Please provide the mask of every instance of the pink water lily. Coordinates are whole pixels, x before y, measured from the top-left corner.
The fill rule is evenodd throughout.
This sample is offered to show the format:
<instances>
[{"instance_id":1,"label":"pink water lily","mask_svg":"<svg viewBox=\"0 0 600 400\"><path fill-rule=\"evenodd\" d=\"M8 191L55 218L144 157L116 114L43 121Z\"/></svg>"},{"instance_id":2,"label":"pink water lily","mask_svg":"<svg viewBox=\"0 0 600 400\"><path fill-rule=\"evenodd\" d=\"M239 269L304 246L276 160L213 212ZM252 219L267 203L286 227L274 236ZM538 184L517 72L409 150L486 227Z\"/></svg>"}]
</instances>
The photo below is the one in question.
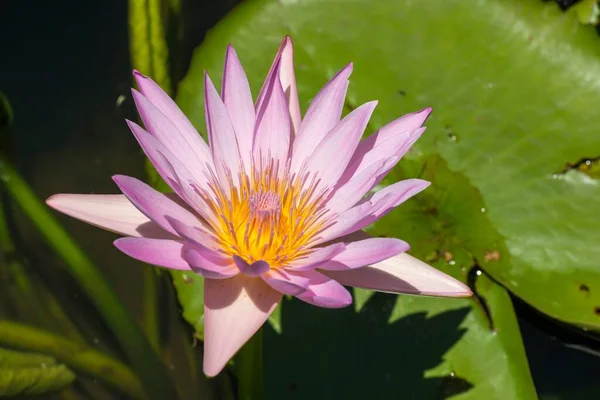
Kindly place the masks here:
<instances>
[{"instance_id":1,"label":"pink water lily","mask_svg":"<svg viewBox=\"0 0 600 400\"><path fill-rule=\"evenodd\" d=\"M233 355L261 327L286 293L315 306L336 308L350 305L353 297L343 285L388 292L457 297L472 294L465 285L405 253L410 246L400 239L370 237L360 231L430 184L420 179L407 179L370 193L426 129L422 126L432 109L426 109L397 119L361 141L361 137L377 102L368 102L341 118L352 63L336 74L316 96L302 119L300 111L293 65L293 47L290 38L284 39L255 103L247 79L233 46L227 49L221 96L205 74L205 112L209 147L169 96L149 78L134 71L139 90L132 93L146 130L132 121L127 122L142 148L174 193L163 194L134 178L119 175L113 178L123 194L111 195L60 194L50 197L46 203L65 214L125 236L115 241L115 246L127 255L144 262L172 269L195 272L205 277L205 338L204 371L209 377L218 374Z\"/></svg>"}]
</instances>

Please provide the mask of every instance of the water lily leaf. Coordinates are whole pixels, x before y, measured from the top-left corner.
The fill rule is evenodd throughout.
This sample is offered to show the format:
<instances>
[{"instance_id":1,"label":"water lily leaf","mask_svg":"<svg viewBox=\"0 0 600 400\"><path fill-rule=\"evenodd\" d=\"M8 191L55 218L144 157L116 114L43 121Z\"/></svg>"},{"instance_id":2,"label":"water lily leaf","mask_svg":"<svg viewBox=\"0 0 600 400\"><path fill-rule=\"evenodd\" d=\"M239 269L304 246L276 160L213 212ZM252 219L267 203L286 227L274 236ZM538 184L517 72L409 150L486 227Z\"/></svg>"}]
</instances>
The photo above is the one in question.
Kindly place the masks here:
<instances>
[{"instance_id":1,"label":"water lily leaf","mask_svg":"<svg viewBox=\"0 0 600 400\"><path fill-rule=\"evenodd\" d=\"M418 165L409 171L403 162L397 170L401 176L415 176L429 156L437 154L450 172L462 175L481 197L481 205L469 200L453 207L438 203L436 209L454 221L456 250L467 250L488 274L533 306L552 317L587 327L600 328L600 272L598 268L600 232L594 215L600 215L600 190L597 178L567 167L583 159L596 159L600 154L600 135L595 134L600 121L595 107L600 101L600 66L597 34L591 27L582 26L571 13L562 14L556 4L534 0L487 0L474 3L457 0L379 1L298 0L292 1L245 1L215 28L196 52L188 75L181 85L177 100L198 127L203 128L201 77L204 67L217 82L220 77L226 43L235 44L256 94L282 35L292 33L296 43L296 56L300 98L304 107L326 79L351 60L356 64L349 91L349 109L374 98L380 101L371 126L380 126L403 113L433 105L434 113L427 124L430 128L407 158ZM415 220L415 233L405 226L393 232L414 244L428 236L434 239L430 231L417 225L420 217ZM483 213L491 225L489 238L476 230L471 222ZM450 182L443 198L452 204L457 194ZM442 222L433 217L432 227Z\"/></svg>"},{"instance_id":2,"label":"water lily leaf","mask_svg":"<svg viewBox=\"0 0 600 400\"><path fill-rule=\"evenodd\" d=\"M56 363L53 358L38 354L19 352L0 348L0 397L8 396L27 395L39 395L58 391L72 383L75 378L75 374L65 366Z\"/></svg>"}]
</instances>

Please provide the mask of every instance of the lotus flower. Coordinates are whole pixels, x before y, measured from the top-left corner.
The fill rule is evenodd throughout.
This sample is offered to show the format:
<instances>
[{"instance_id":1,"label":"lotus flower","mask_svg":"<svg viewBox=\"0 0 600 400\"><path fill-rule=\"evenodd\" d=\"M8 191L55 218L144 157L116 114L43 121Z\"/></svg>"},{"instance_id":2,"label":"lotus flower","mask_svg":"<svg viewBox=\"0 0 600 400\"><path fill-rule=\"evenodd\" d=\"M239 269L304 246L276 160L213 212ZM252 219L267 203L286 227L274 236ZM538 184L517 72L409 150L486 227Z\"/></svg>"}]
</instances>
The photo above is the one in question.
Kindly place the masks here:
<instances>
[{"instance_id":1,"label":"lotus flower","mask_svg":"<svg viewBox=\"0 0 600 400\"><path fill-rule=\"evenodd\" d=\"M336 74L316 96L302 119L294 74L292 41L285 37L255 103L246 76L233 47L227 49L221 96L205 73L205 113L209 146L167 94L152 79L133 71L140 91L133 90L133 96L146 130L132 121L127 122L140 145L173 193L162 194L135 178L120 175L112 177L123 194L110 195L58 194L46 200L51 207L80 220L125 236L115 241L115 246L130 257L158 266L200 274L204 277L205 333L204 373L209 376L217 375L233 355L262 325L286 294L318 307L337 308L351 305L352 297L344 285L386 292L460 297L472 294L466 286L405 253L410 245L396 238L373 238L360 231L430 185L419 179L406 179L369 194L426 129L421 126L431 112L430 108L401 117L361 141L361 137L377 102L365 103L341 119L352 63Z\"/></svg>"}]
</instances>

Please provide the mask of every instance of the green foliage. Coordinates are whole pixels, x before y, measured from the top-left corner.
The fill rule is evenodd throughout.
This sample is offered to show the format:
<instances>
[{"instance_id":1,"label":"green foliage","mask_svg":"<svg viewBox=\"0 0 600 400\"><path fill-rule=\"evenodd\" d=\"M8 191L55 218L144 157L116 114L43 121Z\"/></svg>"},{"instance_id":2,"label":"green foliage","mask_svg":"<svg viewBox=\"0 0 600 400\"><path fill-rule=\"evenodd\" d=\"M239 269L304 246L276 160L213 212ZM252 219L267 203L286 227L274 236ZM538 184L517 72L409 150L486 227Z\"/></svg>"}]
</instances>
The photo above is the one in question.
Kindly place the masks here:
<instances>
[{"instance_id":1,"label":"green foliage","mask_svg":"<svg viewBox=\"0 0 600 400\"><path fill-rule=\"evenodd\" d=\"M569 15L561 14L556 5L533 0L433 1L304 0L289 2L255 0L244 3L219 24L196 51L189 72L178 93L178 102L197 127L204 130L201 77L205 68L216 82L221 74L226 43L231 42L239 53L256 95L281 38L290 33L296 44L296 72L303 109L328 78L350 61L356 62L346 105L349 110L372 98L380 101L369 129L375 129L403 114L433 105L434 111L424 136L386 181L419 176L432 181L434 185L371 228L374 234L400 237L412 243L412 253L478 289L474 299L452 300L399 297L389 319L401 321L426 313L427 319L464 308L464 315L453 328L466 330L440 351L443 357L421 367L427 377L459 376L474 387L456 398L486 398L521 399L536 398L512 305L505 287L547 315L585 327L600 328L600 274L597 267L599 235L593 215L600 215L599 188L596 171L600 135L594 134L599 122L595 108L600 100L597 78L600 71L596 34ZM296 334L290 321L306 321L301 307L284 304L282 317L283 337ZM419 360L419 354L408 342L388 346L410 360ZM334 361L324 356L310 362L328 362L330 367L343 370L353 354L341 354ZM307 384L326 384L301 361L295 378L307 376ZM281 390L284 378L275 370L267 374ZM325 321L318 331L329 333L335 326ZM369 305L369 293L360 291L359 302ZM267 339L267 367L273 364ZM360 330L358 323L348 324L348 330ZM295 345L305 350L310 346L299 340ZM296 333L302 336L307 328L303 323ZM324 333L317 346L324 348ZM272 394L283 395L271 386Z\"/></svg>"},{"instance_id":2,"label":"green foliage","mask_svg":"<svg viewBox=\"0 0 600 400\"><path fill-rule=\"evenodd\" d=\"M8 397L20 395L40 395L58 391L71 384L75 378L75 374L65 366L57 363L53 358L42 355L31 353L18 352L0 348L0 397Z\"/></svg>"}]
</instances>

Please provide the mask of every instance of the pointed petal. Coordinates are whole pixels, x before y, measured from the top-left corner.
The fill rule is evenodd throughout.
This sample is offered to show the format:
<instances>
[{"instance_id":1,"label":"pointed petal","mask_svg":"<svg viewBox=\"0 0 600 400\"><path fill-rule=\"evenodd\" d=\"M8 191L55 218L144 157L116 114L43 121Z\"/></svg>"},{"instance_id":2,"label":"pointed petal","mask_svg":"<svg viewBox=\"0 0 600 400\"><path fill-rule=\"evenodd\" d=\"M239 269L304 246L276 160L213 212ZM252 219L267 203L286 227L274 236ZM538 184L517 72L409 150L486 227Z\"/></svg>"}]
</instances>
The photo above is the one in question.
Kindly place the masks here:
<instances>
[{"instance_id":1,"label":"pointed petal","mask_svg":"<svg viewBox=\"0 0 600 400\"><path fill-rule=\"evenodd\" d=\"M292 274L282 268L272 269L260 277L273 289L281 293L289 295L297 295L305 291L309 284L309 279L300 274Z\"/></svg>"},{"instance_id":2,"label":"pointed petal","mask_svg":"<svg viewBox=\"0 0 600 400\"><path fill-rule=\"evenodd\" d=\"M295 260L287 265L285 269L290 269L293 271L305 271L312 270L319 267L345 251L345 245L342 243L335 243L328 246L318 248L314 248L312 252L306 256Z\"/></svg>"},{"instance_id":3,"label":"pointed petal","mask_svg":"<svg viewBox=\"0 0 600 400\"><path fill-rule=\"evenodd\" d=\"M194 153L203 162L207 162L210 158L210 152L207 145L188 119L172 99L153 81L149 78L134 70L134 76L138 85L140 92L148 99L167 117L178 130Z\"/></svg>"},{"instance_id":4,"label":"pointed petal","mask_svg":"<svg viewBox=\"0 0 600 400\"><path fill-rule=\"evenodd\" d=\"M286 36L281 44L279 52L281 53L280 76L280 81L288 103L291 126L291 136L297 134L301 121L301 115L294 69L294 53L292 40L290 36Z\"/></svg>"},{"instance_id":5,"label":"pointed petal","mask_svg":"<svg viewBox=\"0 0 600 400\"><path fill-rule=\"evenodd\" d=\"M374 163L362 171L351 177L349 181L338 188L333 195L328 201L326 207L333 212L340 213L352 207L366 195L372 188L383 170L394 159L385 159Z\"/></svg>"},{"instance_id":6,"label":"pointed petal","mask_svg":"<svg viewBox=\"0 0 600 400\"><path fill-rule=\"evenodd\" d=\"M174 237L143 214L122 194L112 195L66 194L56 194L46 199L46 204L58 211L92 225L104 229L127 236L155 238L169 238Z\"/></svg>"},{"instance_id":7,"label":"pointed petal","mask_svg":"<svg viewBox=\"0 0 600 400\"><path fill-rule=\"evenodd\" d=\"M192 171L198 172L194 175L200 175L205 168L205 163L211 158L200 158L193 150L186 138L178 130L169 118L162 113L153 103L136 90L132 89L133 97L141 118L148 132L151 134L178 159Z\"/></svg>"},{"instance_id":8,"label":"pointed petal","mask_svg":"<svg viewBox=\"0 0 600 400\"><path fill-rule=\"evenodd\" d=\"M211 250L207 248L194 245L187 242L183 246L181 254L183 258L189 265L191 269L209 279L225 279L230 278L238 274L239 272L233 263L231 257L227 257L220 253Z\"/></svg>"},{"instance_id":9,"label":"pointed petal","mask_svg":"<svg viewBox=\"0 0 600 400\"><path fill-rule=\"evenodd\" d=\"M364 131L377 102L369 102L356 109L349 114L334 128L328 133L309 158L307 165L309 171L316 172L321 181L320 184L321 188L333 186L338 180L348 165Z\"/></svg>"},{"instance_id":10,"label":"pointed petal","mask_svg":"<svg viewBox=\"0 0 600 400\"><path fill-rule=\"evenodd\" d=\"M330 262L326 263L319 267L320 270L344 270L357 268L376 263L406 251L411 247L404 241L394 238L369 238L365 239L346 243L345 250L341 253L335 256Z\"/></svg>"},{"instance_id":11,"label":"pointed petal","mask_svg":"<svg viewBox=\"0 0 600 400\"><path fill-rule=\"evenodd\" d=\"M320 239L315 241L315 245L343 236L364 228L369 225L375 222L400 204L429 186L430 182L418 179L407 179L388 186L380 190L348 210L340 214L335 223L320 234Z\"/></svg>"},{"instance_id":12,"label":"pointed petal","mask_svg":"<svg viewBox=\"0 0 600 400\"><path fill-rule=\"evenodd\" d=\"M321 271L326 275L345 285L385 292L395 293L418 294L432 296L455 297L466 297L472 294L471 290L466 285L417 259L405 253L401 253L396 256L366 267L344 271Z\"/></svg>"},{"instance_id":13,"label":"pointed petal","mask_svg":"<svg viewBox=\"0 0 600 400\"><path fill-rule=\"evenodd\" d=\"M217 375L242 346L264 323L280 302L282 295L271 288L258 278L250 278L240 274L234 278L222 280L205 279L204 286L205 305L204 320L205 333L204 338L204 356L203 369L205 374L210 377Z\"/></svg>"},{"instance_id":14,"label":"pointed petal","mask_svg":"<svg viewBox=\"0 0 600 400\"><path fill-rule=\"evenodd\" d=\"M427 108L418 112L405 115L386 125L373 134L361 141L358 146L346 170L340 179L341 184L349 181L352 177L379 160L397 156L396 162L403 156L418 139L426 129L421 127L431 112L431 108ZM391 164L387 170L382 172L384 174L396 164Z\"/></svg>"},{"instance_id":15,"label":"pointed petal","mask_svg":"<svg viewBox=\"0 0 600 400\"><path fill-rule=\"evenodd\" d=\"M313 305L326 308L341 308L352 304L352 295L341 284L321 273L316 271L309 271L301 273L306 277L309 278L310 282L307 290L300 294L295 296L299 299Z\"/></svg>"},{"instance_id":16,"label":"pointed petal","mask_svg":"<svg viewBox=\"0 0 600 400\"><path fill-rule=\"evenodd\" d=\"M203 218L210 221L214 218L212 211L202 199L194 190L194 186L201 188L205 186L207 181L206 177L203 173L193 176L186 166L178 159L164 146L154 137L145 131L138 125L128 120L127 122L131 130L144 152L165 182L191 207L197 211ZM207 162L204 168L210 168Z\"/></svg>"},{"instance_id":17,"label":"pointed petal","mask_svg":"<svg viewBox=\"0 0 600 400\"><path fill-rule=\"evenodd\" d=\"M432 108L429 107L417 112L407 114L391 122L378 130L379 131L375 134L376 140L374 144L376 146L393 136L403 132L410 132L411 134L422 126L432 112Z\"/></svg>"},{"instance_id":18,"label":"pointed petal","mask_svg":"<svg viewBox=\"0 0 600 400\"><path fill-rule=\"evenodd\" d=\"M263 260L259 260L254 262L250 264L240 257L234 254L233 259L235 264L239 271L247 276L252 277L257 277L265 273L270 270L270 265Z\"/></svg>"},{"instance_id":19,"label":"pointed petal","mask_svg":"<svg viewBox=\"0 0 600 400\"><path fill-rule=\"evenodd\" d=\"M279 160L283 163L288 157L290 145L290 117L284 93L279 80L279 74L273 74L273 82L269 83L265 98L260 108L257 109L253 154L254 154L255 163L269 155L275 160Z\"/></svg>"},{"instance_id":20,"label":"pointed petal","mask_svg":"<svg viewBox=\"0 0 600 400\"><path fill-rule=\"evenodd\" d=\"M221 98L215 88L206 71L204 77L205 116L209 141L212 152L214 164L221 182L227 182L228 169L234 181L237 181L241 158L235 132L228 112Z\"/></svg>"},{"instance_id":21,"label":"pointed petal","mask_svg":"<svg viewBox=\"0 0 600 400\"><path fill-rule=\"evenodd\" d=\"M165 230L177 236L176 232L165 217L168 216L192 226L198 226L200 223L197 217L187 210L163 194L155 190L143 182L131 177L120 175L114 175L113 179L123 193L135 207L150 219L155 222Z\"/></svg>"},{"instance_id":22,"label":"pointed petal","mask_svg":"<svg viewBox=\"0 0 600 400\"><path fill-rule=\"evenodd\" d=\"M249 84L245 73L238 57L233 47L229 45L227 50L222 83L222 98L225 106L231 119L239 148L240 155L246 168L250 167L254 135L255 110Z\"/></svg>"},{"instance_id":23,"label":"pointed petal","mask_svg":"<svg viewBox=\"0 0 600 400\"><path fill-rule=\"evenodd\" d=\"M348 80L353 68L352 62L334 76L315 97L311 103L301 124L297 135L294 141L291 169L292 173L299 171L304 163L310 156L325 137L329 131L335 127L340 121L348 84Z\"/></svg>"},{"instance_id":24,"label":"pointed petal","mask_svg":"<svg viewBox=\"0 0 600 400\"><path fill-rule=\"evenodd\" d=\"M117 239L113 244L121 251L127 255L137 260L154 265L177 270L191 270L190 265L181 257L182 243L174 240L152 239L131 237Z\"/></svg>"},{"instance_id":25,"label":"pointed petal","mask_svg":"<svg viewBox=\"0 0 600 400\"><path fill-rule=\"evenodd\" d=\"M204 247L210 250L215 250L219 248L218 244L202 224L198 224L195 226L191 226L181 221L166 215L165 219L175 231L178 236L182 238L187 242L189 242L197 246Z\"/></svg>"}]
</instances>

